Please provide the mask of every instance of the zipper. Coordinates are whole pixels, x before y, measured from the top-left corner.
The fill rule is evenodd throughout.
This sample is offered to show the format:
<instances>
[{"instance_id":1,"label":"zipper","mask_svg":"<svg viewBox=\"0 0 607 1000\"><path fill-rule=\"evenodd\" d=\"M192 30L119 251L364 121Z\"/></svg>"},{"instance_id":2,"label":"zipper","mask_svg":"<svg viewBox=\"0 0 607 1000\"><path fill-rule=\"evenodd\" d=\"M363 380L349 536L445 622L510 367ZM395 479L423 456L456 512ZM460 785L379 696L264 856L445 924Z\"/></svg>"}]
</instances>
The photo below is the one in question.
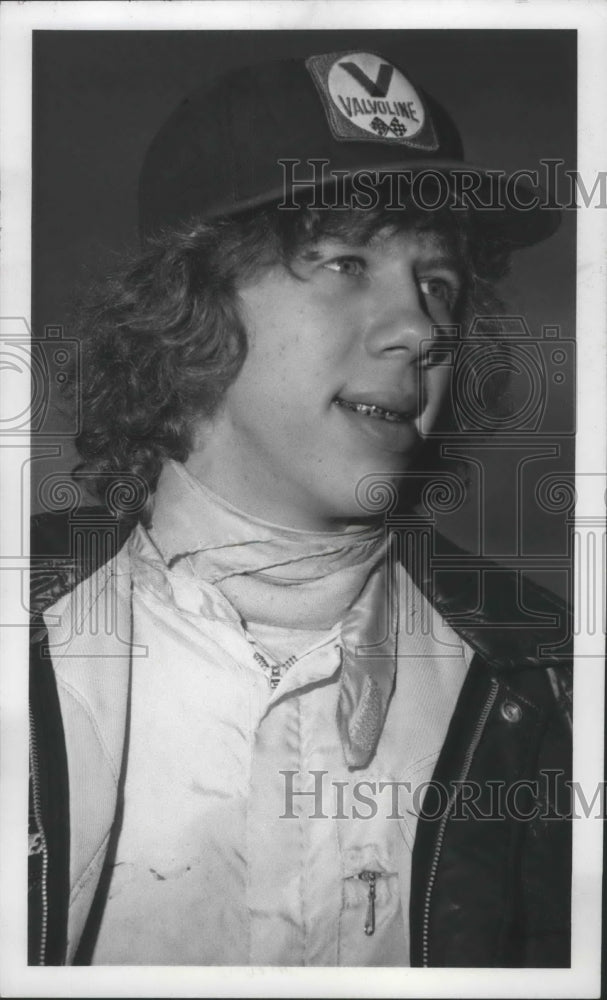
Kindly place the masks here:
<instances>
[{"instance_id":1,"label":"zipper","mask_svg":"<svg viewBox=\"0 0 607 1000\"><path fill-rule=\"evenodd\" d=\"M48 864L48 848L42 820L42 813L40 797L39 772L39 759L32 711L30 707L29 714L30 744L30 767L32 778L32 795L34 814L36 825L41 838L42 846L42 860L41 893L42 912L38 964L45 965L45 959L48 923L48 897L47 886Z\"/></svg>"},{"instance_id":2,"label":"zipper","mask_svg":"<svg viewBox=\"0 0 607 1000\"><path fill-rule=\"evenodd\" d=\"M275 690L281 680L283 675L296 661L296 656L293 655L285 661L281 663L271 663L258 651L254 649L253 654L255 659L261 666L268 675L270 687Z\"/></svg>"},{"instance_id":3,"label":"zipper","mask_svg":"<svg viewBox=\"0 0 607 1000\"><path fill-rule=\"evenodd\" d=\"M457 787L451 796L440 824L430 871L424 904L422 934L422 967L428 967L429 957L429 922L431 899L439 863L447 823L457 795ZM491 689L483 708L464 759L458 781L463 782L467 777L470 767L488 718L495 702L499 686L496 680L492 680Z\"/></svg>"},{"instance_id":4,"label":"zipper","mask_svg":"<svg viewBox=\"0 0 607 1000\"><path fill-rule=\"evenodd\" d=\"M375 931L375 913L376 891L376 885L377 879L383 875L383 872L368 870L358 873L358 878L367 883L368 889L367 908L364 927L364 931L367 936L373 935Z\"/></svg>"}]
</instances>

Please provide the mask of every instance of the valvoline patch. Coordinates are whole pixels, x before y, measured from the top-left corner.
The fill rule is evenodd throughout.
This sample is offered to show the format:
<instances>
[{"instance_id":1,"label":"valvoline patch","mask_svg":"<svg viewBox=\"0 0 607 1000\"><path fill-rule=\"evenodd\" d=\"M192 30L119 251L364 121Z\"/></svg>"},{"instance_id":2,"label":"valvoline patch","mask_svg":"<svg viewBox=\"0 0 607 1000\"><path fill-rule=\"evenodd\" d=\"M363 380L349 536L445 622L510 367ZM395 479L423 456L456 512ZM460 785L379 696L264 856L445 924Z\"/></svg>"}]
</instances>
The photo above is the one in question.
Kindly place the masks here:
<instances>
[{"instance_id":1,"label":"valvoline patch","mask_svg":"<svg viewBox=\"0 0 607 1000\"><path fill-rule=\"evenodd\" d=\"M404 145L431 151L438 150L437 137L424 101L414 86L398 68L381 56L366 52L354 51L313 56L306 59L306 66L320 94L333 136L342 141L375 141L383 143Z\"/></svg>"}]
</instances>

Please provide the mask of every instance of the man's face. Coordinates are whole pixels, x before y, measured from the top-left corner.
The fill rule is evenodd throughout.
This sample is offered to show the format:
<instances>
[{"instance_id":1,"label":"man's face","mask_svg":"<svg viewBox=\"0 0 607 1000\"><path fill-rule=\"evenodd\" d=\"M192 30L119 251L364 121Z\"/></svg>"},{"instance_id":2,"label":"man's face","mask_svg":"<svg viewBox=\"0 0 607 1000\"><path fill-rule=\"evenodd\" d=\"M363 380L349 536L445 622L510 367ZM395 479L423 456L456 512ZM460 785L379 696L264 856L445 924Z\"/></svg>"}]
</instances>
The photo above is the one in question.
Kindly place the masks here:
<instances>
[{"instance_id":1,"label":"man's face","mask_svg":"<svg viewBox=\"0 0 607 1000\"><path fill-rule=\"evenodd\" d=\"M368 245L353 245L349 240L325 238L296 260L292 273L280 264L239 287L240 307L250 346L241 371L228 390L214 418L202 422L188 467L210 488L237 507L261 518L295 528L322 530L369 516L356 498L357 483L372 472L390 480L408 468L425 432L437 415L448 384L450 370L444 365L432 366L427 356L433 325L450 323L461 286L459 264L436 234L412 231L376 235Z\"/></svg>"}]
</instances>

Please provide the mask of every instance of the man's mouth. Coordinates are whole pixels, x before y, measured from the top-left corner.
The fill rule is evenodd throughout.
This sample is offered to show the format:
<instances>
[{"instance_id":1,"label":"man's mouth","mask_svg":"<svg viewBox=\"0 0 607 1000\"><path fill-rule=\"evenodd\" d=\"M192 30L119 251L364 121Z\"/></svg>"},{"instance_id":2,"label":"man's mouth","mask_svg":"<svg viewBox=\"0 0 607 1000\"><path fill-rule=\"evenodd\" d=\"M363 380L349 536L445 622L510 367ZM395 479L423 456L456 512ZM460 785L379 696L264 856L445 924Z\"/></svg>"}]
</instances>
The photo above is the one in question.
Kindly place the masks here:
<instances>
[{"instance_id":1,"label":"man's mouth","mask_svg":"<svg viewBox=\"0 0 607 1000\"><path fill-rule=\"evenodd\" d=\"M353 401L344 399L340 397L335 397L334 402L337 405L366 417L383 420L395 423L405 423L413 417L410 412L399 411L390 409L386 409L376 404L360 401Z\"/></svg>"}]
</instances>

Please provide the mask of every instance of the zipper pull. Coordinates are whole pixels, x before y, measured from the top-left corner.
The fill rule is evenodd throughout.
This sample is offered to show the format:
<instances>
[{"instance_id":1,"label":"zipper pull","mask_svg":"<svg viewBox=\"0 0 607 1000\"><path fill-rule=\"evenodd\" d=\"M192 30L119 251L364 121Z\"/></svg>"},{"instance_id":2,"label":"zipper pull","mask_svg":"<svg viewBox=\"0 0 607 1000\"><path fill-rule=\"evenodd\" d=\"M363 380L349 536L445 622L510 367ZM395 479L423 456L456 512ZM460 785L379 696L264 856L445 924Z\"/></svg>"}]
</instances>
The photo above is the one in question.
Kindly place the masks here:
<instances>
[{"instance_id":1,"label":"zipper pull","mask_svg":"<svg viewBox=\"0 0 607 1000\"><path fill-rule=\"evenodd\" d=\"M376 888L376 880L382 874L374 871L364 871L359 874L358 878L368 883L368 900L366 916L364 928L365 934L369 936L373 935L375 930L375 910Z\"/></svg>"}]
</instances>

